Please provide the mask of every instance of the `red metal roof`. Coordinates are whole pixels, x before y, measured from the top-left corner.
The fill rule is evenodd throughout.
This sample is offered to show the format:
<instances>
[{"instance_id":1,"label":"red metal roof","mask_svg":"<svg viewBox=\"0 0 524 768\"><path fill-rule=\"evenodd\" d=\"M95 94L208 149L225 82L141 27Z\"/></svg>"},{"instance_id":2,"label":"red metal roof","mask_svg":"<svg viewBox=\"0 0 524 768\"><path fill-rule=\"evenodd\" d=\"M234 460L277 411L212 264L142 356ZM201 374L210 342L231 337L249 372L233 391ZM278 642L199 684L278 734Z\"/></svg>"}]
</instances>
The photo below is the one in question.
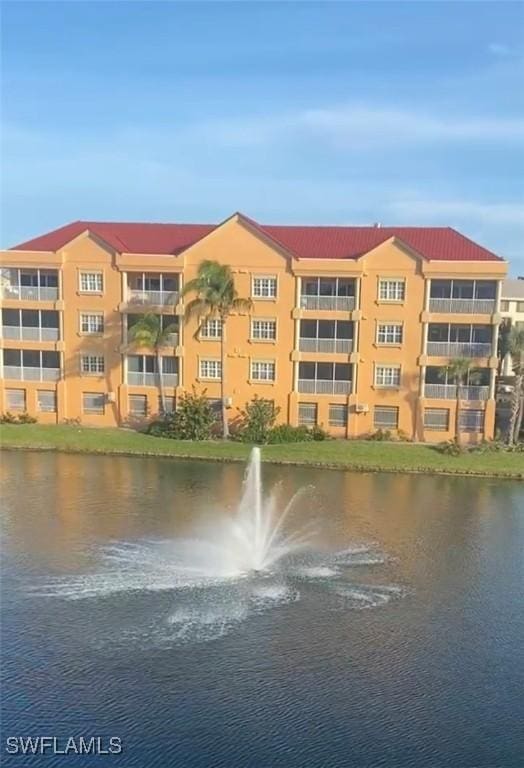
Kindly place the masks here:
<instances>
[{"instance_id":1,"label":"red metal roof","mask_svg":"<svg viewBox=\"0 0 524 768\"><path fill-rule=\"evenodd\" d=\"M392 237L396 237L427 260L462 261L499 261L503 259L449 227L300 226L261 225L244 216L247 224L253 226L297 258L312 259L356 259ZM191 224L123 223L77 221L16 246L11 250L24 250L53 252L63 247L74 238L88 230L106 242L118 252L149 254L179 254L220 225Z\"/></svg>"}]
</instances>

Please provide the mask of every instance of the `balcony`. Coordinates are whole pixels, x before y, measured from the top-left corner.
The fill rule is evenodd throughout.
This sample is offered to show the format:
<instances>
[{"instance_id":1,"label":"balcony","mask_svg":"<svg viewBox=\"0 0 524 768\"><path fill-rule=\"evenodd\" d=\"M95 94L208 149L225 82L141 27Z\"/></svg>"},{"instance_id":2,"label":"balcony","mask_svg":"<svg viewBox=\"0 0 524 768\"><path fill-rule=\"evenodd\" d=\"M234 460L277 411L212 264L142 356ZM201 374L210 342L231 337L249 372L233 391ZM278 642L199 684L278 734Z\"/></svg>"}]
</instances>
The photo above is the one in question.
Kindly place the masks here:
<instances>
[{"instance_id":1,"label":"balcony","mask_svg":"<svg viewBox=\"0 0 524 768\"><path fill-rule=\"evenodd\" d=\"M427 398L453 400L457 400L457 386L448 384L432 384L426 383L424 386L424 396ZM483 401L489 399L489 386L476 386L466 385L460 387L460 400L466 400Z\"/></svg>"},{"instance_id":2,"label":"balcony","mask_svg":"<svg viewBox=\"0 0 524 768\"><path fill-rule=\"evenodd\" d=\"M451 358L456 357L486 357L490 356L492 348L491 343L459 342L427 342L427 354L430 356L447 357Z\"/></svg>"},{"instance_id":3,"label":"balcony","mask_svg":"<svg viewBox=\"0 0 524 768\"><path fill-rule=\"evenodd\" d=\"M58 381L60 378L60 368L55 368L23 366L16 366L4 365L3 370L4 378L19 381L35 381L39 382L48 381Z\"/></svg>"},{"instance_id":4,"label":"balcony","mask_svg":"<svg viewBox=\"0 0 524 768\"><path fill-rule=\"evenodd\" d=\"M459 314L493 314L496 309L496 299L443 298L429 298L429 308L430 312L446 314L454 313Z\"/></svg>"},{"instance_id":5,"label":"balcony","mask_svg":"<svg viewBox=\"0 0 524 768\"><path fill-rule=\"evenodd\" d=\"M2 298L7 300L32 301L42 301L53 302L59 300L58 275L58 270L28 269L21 269L13 267L2 268L0 281Z\"/></svg>"},{"instance_id":6,"label":"balcony","mask_svg":"<svg viewBox=\"0 0 524 768\"><path fill-rule=\"evenodd\" d=\"M43 342L55 342L59 340L60 334L59 328L6 325L2 325L2 338L10 340L36 341Z\"/></svg>"},{"instance_id":7,"label":"balcony","mask_svg":"<svg viewBox=\"0 0 524 768\"><path fill-rule=\"evenodd\" d=\"M152 387L159 387L159 373L149 372L139 372L127 371L127 384L135 386ZM162 382L165 387L176 387L178 384L178 374L174 373L164 373L162 376Z\"/></svg>"},{"instance_id":8,"label":"balcony","mask_svg":"<svg viewBox=\"0 0 524 768\"><path fill-rule=\"evenodd\" d=\"M352 353L353 343L353 339L317 338L311 338L301 337L299 340L299 350L301 351L313 353L325 353L348 354Z\"/></svg>"},{"instance_id":9,"label":"balcony","mask_svg":"<svg viewBox=\"0 0 524 768\"><path fill-rule=\"evenodd\" d=\"M11 285L2 287L2 299L29 301L54 301L58 300L59 291L58 287L36 286L25 286L21 285L15 286Z\"/></svg>"},{"instance_id":10,"label":"balcony","mask_svg":"<svg viewBox=\"0 0 524 768\"><path fill-rule=\"evenodd\" d=\"M308 379L298 379L298 392L306 394L318 394L341 395L346 395L350 393L352 385L351 381L328 380Z\"/></svg>"},{"instance_id":11,"label":"balcony","mask_svg":"<svg viewBox=\"0 0 524 768\"><path fill-rule=\"evenodd\" d=\"M355 296L337 296L301 295L300 300L300 308L308 310L316 310L343 311L347 312L352 311L355 307Z\"/></svg>"},{"instance_id":12,"label":"balcony","mask_svg":"<svg viewBox=\"0 0 524 768\"><path fill-rule=\"evenodd\" d=\"M131 306L174 306L178 301L179 295L178 291L149 290L132 289L128 289L127 304Z\"/></svg>"}]
</instances>

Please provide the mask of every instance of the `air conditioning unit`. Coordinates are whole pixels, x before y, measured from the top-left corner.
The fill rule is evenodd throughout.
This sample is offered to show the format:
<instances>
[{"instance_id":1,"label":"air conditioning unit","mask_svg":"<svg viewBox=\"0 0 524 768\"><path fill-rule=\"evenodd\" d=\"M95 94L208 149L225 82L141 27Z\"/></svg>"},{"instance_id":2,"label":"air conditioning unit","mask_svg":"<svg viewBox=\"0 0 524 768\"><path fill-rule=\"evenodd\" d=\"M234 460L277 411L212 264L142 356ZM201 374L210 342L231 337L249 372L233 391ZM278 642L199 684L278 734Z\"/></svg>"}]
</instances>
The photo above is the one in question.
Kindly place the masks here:
<instances>
[{"instance_id":1,"label":"air conditioning unit","mask_svg":"<svg viewBox=\"0 0 524 768\"><path fill-rule=\"evenodd\" d=\"M116 396L114 392L108 392L106 395L106 401L109 403L115 403L116 401Z\"/></svg>"},{"instance_id":2,"label":"air conditioning unit","mask_svg":"<svg viewBox=\"0 0 524 768\"><path fill-rule=\"evenodd\" d=\"M355 412L358 413L365 413L369 412L369 406L368 404L364 404L360 403L362 404L356 404L355 407Z\"/></svg>"},{"instance_id":3,"label":"air conditioning unit","mask_svg":"<svg viewBox=\"0 0 524 768\"><path fill-rule=\"evenodd\" d=\"M224 400L224 404L226 408L231 408L233 404L233 398L231 397L225 397Z\"/></svg>"}]
</instances>

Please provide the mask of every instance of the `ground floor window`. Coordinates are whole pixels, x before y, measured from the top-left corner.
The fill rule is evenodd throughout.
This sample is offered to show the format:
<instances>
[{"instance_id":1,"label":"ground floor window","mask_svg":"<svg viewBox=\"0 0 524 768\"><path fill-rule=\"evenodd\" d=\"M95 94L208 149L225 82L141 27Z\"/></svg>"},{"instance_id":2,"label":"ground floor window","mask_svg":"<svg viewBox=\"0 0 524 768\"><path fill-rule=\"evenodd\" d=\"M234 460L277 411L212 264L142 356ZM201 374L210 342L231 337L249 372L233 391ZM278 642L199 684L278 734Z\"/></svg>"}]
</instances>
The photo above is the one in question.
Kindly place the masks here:
<instances>
[{"instance_id":1,"label":"ground floor window","mask_svg":"<svg viewBox=\"0 0 524 768\"><path fill-rule=\"evenodd\" d=\"M439 431L448 431L449 427L449 409L427 408L424 411L424 428L428 430Z\"/></svg>"},{"instance_id":2,"label":"ground floor window","mask_svg":"<svg viewBox=\"0 0 524 768\"><path fill-rule=\"evenodd\" d=\"M397 429L398 425L399 411L398 407L380 406L376 406L374 409L374 427L380 429Z\"/></svg>"},{"instance_id":3,"label":"ground floor window","mask_svg":"<svg viewBox=\"0 0 524 768\"><path fill-rule=\"evenodd\" d=\"M459 427L462 432L482 432L484 429L484 410L479 410L469 409L467 410L461 410L459 414Z\"/></svg>"},{"instance_id":4,"label":"ground floor window","mask_svg":"<svg viewBox=\"0 0 524 768\"><path fill-rule=\"evenodd\" d=\"M345 404L330 404L329 409L329 425L333 426L346 427L348 419L348 406Z\"/></svg>"},{"instance_id":5,"label":"ground floor window","mask_svg":"<svg viewBox=\"0 0 524 768\"><path fill-rule=\"evenodd\" d=\"M175 410L175 398L171 397L165 397L165 413L173 413ZM162 401L160 397L158 399L158 412L160 413L162 410Z\"/></svg>"},{"instance_id":6,"label":"ground floor window","mask_svg":"<svg viewBox=\"0 0 524 768\"><path fill-rule=\"evenodd\" d=\"M83 413L103 415L105 411L105 395L102 393L94 393L84 392L82 395L82 407Z\"/></svg>"},{"instance_id":7,"label":"ground floor window","mask_svg":"<svg viewBox=\"0 0 524 768\"><path fill-rule=\"evenodd\" d=\"M5 389L6 397L6 406L8 411L20 411L22 412L26 410L26 391L23 389Z\"/></svg>"},{"instance_id":8,"label":"ground floor window","mask_svg":"<svg viewBox=\"0 0 524 768\"><path fill-rule=\"evenodd\" d=\"M130 415L137 417L146 417L148 412L147 395L129 395L128 407L128 411Z\"/></svg>"},{"instance_id":9,"label":"ground floor window","mask_svg":"<svg viewBox=\"0 0 524 768\"><path fill-rule=\"evenodd\" d=\"M299 403L298 408L298 424L302 426L315 426L317 423L317 404L313 403Z\"/></svg>"},{"instance_id":10,"label":"ground floor window","mask_svg":"<svg viewBox=\"0 0 524 768\"><path fill-rule=\"evenodd\" d=\"M43 412L57 412L57 402L56 391L52 390L39 390L37 393L37 403L38 411Z\"/></svg>"}]
</instances>

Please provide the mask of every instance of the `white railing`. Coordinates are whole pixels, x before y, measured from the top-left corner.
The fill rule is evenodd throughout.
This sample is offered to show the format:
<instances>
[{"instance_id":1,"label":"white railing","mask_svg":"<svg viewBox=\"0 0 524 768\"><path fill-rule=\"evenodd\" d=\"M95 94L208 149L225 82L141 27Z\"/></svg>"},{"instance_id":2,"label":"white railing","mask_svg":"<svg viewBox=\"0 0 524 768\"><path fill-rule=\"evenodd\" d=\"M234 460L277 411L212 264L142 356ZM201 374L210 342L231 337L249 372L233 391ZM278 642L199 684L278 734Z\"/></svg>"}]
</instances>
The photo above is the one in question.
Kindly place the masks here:
<instances>
[{"instance_id":1,"label":"white railing","mask_svg":"<svg viewBox=\"0 0 524 768\"><path fill-rule=\"evenodd\" d=\"M137 386L154 387L158 387L159 383L159 373L141 372L137 372L127 371L127 384ZM164 373L162 376L163 385L167 387L176 387L178 382L178 374L172 374Z\"/></svg>"},{"instance_id":2,"label":"white railing","mask_svg":"<svg viewBox=\"0 0 524 768\"><path fill-rule=\"evenodd\" d=\"M317 394L349 394L351 390L351 381L325 380L300 379L298 381L298 393Z\"/></svg>"},{"instance_id":3,"label":"white railing","mask_svg":"<svg viewBox=\"0 0 524 768\"><path fill-rule=\"evenodd\" d=\"M306 352L329 353L337 353L348 354L352 352L353 339L331 339L309 338L299 338L299 350Z\"/></svg>"},{"instance_id":4,"label":"white railing","mask_svg":"<svg viewBox=\"0 0 524 768\"><path fill-rule=\"evenodd\" d=\"M323 310L346 311L350 311L354 309L355 305L355 296L325 296L301 295L300 300L300 304L301 308L309 310Z\"/></svg>"},{"instance_id":5,"label":"white railing","mask_svg":"<svg viewBox=\"0 0 524 768\"><path fill-rule=\"evenodd\" d=\"M489 343L445 342L427 342L427 354L431 356L454 357L488 357L491 353L492 345Z\"/></svg>"},{"instance_id":6,"label":"white railing","mask_svg":"<svg viewBox=\"0 0 524 768\"><path fill-rule=\"evenodd\" d=\"M127 303L133 305L141 305L170 306L177 304L179 293L174 291L160 291L132 289L128 289L128 296Z\"/></svg>"},{"instance_id":7,"label":"white railing","mask_svg":"<svg viewBox=\"0 0 524 768\"><path fill-rule=\"evenodd\" d=\"M430 298L429 303L429 310L436 313L481 314L491 314L495 312L496 306L496 299L490 299L440 298Z\"/></svg>"},{"instance_id":8,"label":"white railing","mask_svg":"<svg viewBox=\"0 0 524 768\"><path fill-rule=\"evenodd\" d=\"M21 381L56 381L60 379L60 369L54 368L43 368L23 366L3 366L3 372L4 378Z\"/></svg>"},{"instance_id":9,"label":"white railing","mask_svg":"<svg viewBox=\"0 0 524 768\"><path fill-rule=\"evenodd\" d=\"M424 386L424 395L426 398L441 399L457 399L457 389L456 385L435 384L430 384L426 383ZM489 386L475 386L467 385L460 387L460 399L467 400L483 401L489 399Z\"/></svg>"},{"instance_id":10,"label":"white railing","mask_svg":"<svg viewBox=\"0 0 524 768\"><path fill-rule=\"evenodd\" d=\"M58 300L59 294L59 287L19 286L10 285L2 287L2 298L6 299L17 300L40 301L54 301Z\"/></svg>"},{"instance_id":11,"label":"white railing","mask_svg":"<svg viewBox=\"0 0 524 768\"><path fill-rule=\"evenodd\" d=\"M2 337L6 339L15 340L46 341L59 341L59 328L41 327L19 326L8 326L4 325L2 328Z\"/></svg>"}]
</instances>

